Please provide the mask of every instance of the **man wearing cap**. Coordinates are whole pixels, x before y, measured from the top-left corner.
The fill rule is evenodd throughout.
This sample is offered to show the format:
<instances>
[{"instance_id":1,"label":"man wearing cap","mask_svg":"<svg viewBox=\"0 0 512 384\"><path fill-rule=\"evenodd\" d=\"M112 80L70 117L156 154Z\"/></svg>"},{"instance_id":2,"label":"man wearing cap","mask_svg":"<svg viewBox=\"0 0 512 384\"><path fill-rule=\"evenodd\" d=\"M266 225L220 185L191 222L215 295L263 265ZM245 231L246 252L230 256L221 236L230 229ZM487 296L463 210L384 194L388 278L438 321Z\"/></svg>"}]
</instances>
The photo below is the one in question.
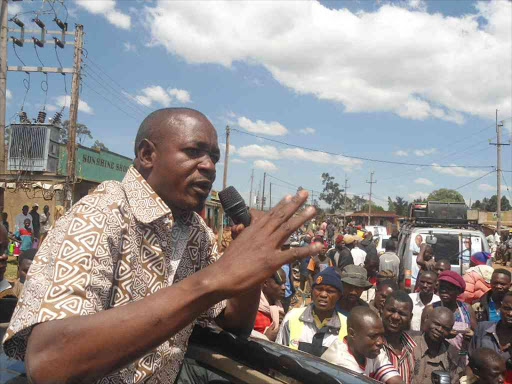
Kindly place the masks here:
<instances>
[{"instance_id":1,"label":"man wearing cap","mask_svg":"<svg viewBox=\"0 0 512 384\"><path fill-rule=\"evenodd\" d=\"M448 308L455 314L455 322L453 327L452 336L448 341L463 353L467 351L467 347L472 337L477 326L476 317L474 311L467 303L457 300L457 298L465 289L465 281L459 274L454 271L444 271L438 276L439 286L439 296L441 301L426 306L422 314L421 323L421 329L423 329L425 322L429 317L429 315L433 308L441 306Z\"/></svg>"},{"instance_id":2,"label":"man wearing cap","mask_svg":"<svg viewBox=\"0 0 512 384\"><path fill-rule=\"evenodd\" d=\"M15 231L25 227L24 226L25 219L29 219L31 224L30 223L30 228L33 229L32 222L32 216L28 213L29 209L28 205L24 205L22 208L22 212L17 215L15 219L15 226L14 231Z\"/></svg>"},{"instance_id":3,"label":"man wearing cap","mask_svg":"<svg viewBox=\"0 0 512 384\"><path fill-rule=\"evenodd\" d=\"M40 229L40 216L38 212L37 213L39 206L36 202L32 206L32 210L30 211L30 215L32 218L32 226L34 234L34 239L39 239Z\"/></svg>"},{"instance_id":4,"label":"man wearing cap","mask_svg":"<svg viewBox=\"0 0 512 384\"><path fill-rule=\"evenodd\" d=\"M364 262L366 256L366 252L358 247L356 247L356 236L350 235L346 235L343 239L345 246L351 253L353 260L353 264L356 265L362 265Z\"/></svg>"},{"instance_id":5,"label":"man wearing cap","mask_svg":"<svg viewBox=\"0 0 512 384\"><path fill-rule=\"evenodd\" d=\"M510 289L512 276L510 271L506 269L495 269L491 277L490 283L491 289L484 294L472 307L476 315L477 322L488 321L496 322L501 319L500 310L504 296Z\"/></svg>"},{"instance_id":6,"label":"man wearing cap","mask_svg":"<svg viewBox=\"0 0 512 384\"><path fill-rule=\"evenodd\" d=\"M342 340L347 334L346 316L335 312L336 303L341 296L342 285L339 276L332 267L325 269L314 277L312 292L312 303L305 307L292 309L285 317L278 333L276 343L287 346L292 349L299 350L309 353L316 356L321 356L335 340Z\"/></svg>"},{"instance_id":7,"label":"man wearing cap","mask_svg":"<svg viewBox=\"0 0 512 384\"><path fill-rule=\"evenodd\" d=\"M344 235L337 235L335 242L335 248L330 250L327 255L332 261L334 266L340 270L343 270L347 265L354 264L354 261L350 250L344 244Z\"/></svg>"},{"instance_id":8,"label":"man wearing cap","mask_svg":"<svg viewBox=\"0 0 512 384\"><path fill-rule=\"evenodd\" d=\"M360 306L364 306L368 307L368 304L363 300L360 297L363 292L373 286L367 279L367 272L363 267L349 264L341 274L342 290L342 297L337 301L336 310L346 317L354 307Z\"/></svg>"},{"instance_id":9,"label":"man wearing cap","mask_svg":"<svg viewBox=\"0 0 512 384\"><path fill-rule=\"evenodd\" d=\"M309 278L310 286L314 285L313 284L313 276L314 276L321 272L326 268L331 267L335 267L331 259L327 257L327 246L322 237L318 235L313 239L313 243L319 243L323 244L323 248L321 252L317 255L313 257L311 257L309 262L307 268L309 272Z\"/></svg>"}]
</instances>

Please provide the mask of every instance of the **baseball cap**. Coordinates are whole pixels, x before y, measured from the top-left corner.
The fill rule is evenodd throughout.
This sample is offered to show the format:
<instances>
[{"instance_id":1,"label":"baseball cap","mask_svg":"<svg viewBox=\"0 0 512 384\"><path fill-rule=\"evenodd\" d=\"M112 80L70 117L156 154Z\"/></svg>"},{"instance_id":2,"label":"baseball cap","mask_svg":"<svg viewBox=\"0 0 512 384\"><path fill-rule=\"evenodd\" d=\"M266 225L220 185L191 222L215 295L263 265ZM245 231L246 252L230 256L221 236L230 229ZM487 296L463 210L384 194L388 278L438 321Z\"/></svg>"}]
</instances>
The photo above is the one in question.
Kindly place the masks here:
<instances>
[{"instance_id":1,"label":"baseball cap","mask_svg":"<svg viewBox=\"0 0 512 384\"><path fill-rule=\"evenodd\" d=\"M367 279L367 272L365 268L360 266L352 265L347 265L344 269L341 274L341 281L354 286L365 288L369 288L373 286Z\"/></svg>"},{"instance_id":2,"label":"baseball cap","mask_svg":"<svg viewBox=\"0 0 512 384\"><path fill-rule=\"evenodd\" d=\"M341 234L337 236L335 242L337 244L341 244L339 243L343 242L344 236L343 238L343 234L342 236Z\"/></svg>"},{"instance_id":3,"label":"baseball cap","mask_svg":"<svg viewBox=\"0 0 512 384\"><path fill-rule=\"evenodd\" d=\"M346 244L350 244L354 242L355 241L355 237L351 235L345 235L343 238L343 239L345 243Z\"/></svg>"},{"instance_id":4,"label":"baseball cap","mask_svg":"<svg viewBox=\"0 0 512 384\"><path fill-rule=\"evenodd\" d=\"M466 284L463 278L458 273L454 271L448 270L449 271L444 271L439 275L438 280L439 281L445 281L460 288L463 292L464 290L465 292Z\"/></svg>"},{"instance_id":5,"label":"baseball cap","mask_svg":"<svg viewBox=\"0 0 512 384\"><path fill-rule=\"evenodd\" d=\"M33 202L32 207L39 207L39 204L38 203L34 203Z\"/></svg>"},{"instance_id":6,"label":"baseball cap","mask_svg":"<svg viewBox=\"0 0 512 384\"><path fill-rule=\"evenodd\" d=\"M476 252L470 258L473 263L477 265L486 265L488 260L491 256L489 253L485 252Z\"/></svg>"},{"instance_id":7,"label":"baseball cap","mask_svg":"<svg viewBox=\"0 0 512 384\"><path fill-rule=\"evenodd\" d=\"M327 267L321 272L316 275L313 282L312 287L319 285L328 285L332 286L342 292L342 286L341 282L340 277L336 272L336 270L332 267Z\"/></svg>"}]
</instances>

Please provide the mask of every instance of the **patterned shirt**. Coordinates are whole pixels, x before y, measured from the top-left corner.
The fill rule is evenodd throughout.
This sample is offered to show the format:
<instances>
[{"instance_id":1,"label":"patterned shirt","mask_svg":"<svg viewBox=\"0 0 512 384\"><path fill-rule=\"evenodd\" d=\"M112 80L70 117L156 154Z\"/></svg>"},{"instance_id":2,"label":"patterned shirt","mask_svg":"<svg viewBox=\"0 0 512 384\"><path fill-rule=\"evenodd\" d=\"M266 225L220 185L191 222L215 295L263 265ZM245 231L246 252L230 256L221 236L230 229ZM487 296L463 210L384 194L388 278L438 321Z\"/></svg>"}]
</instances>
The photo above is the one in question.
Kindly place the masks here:
<instances>
[{"instance_id":1,"label":"patterned shirt","mask_svg":"<svg viewBox=\"0 0 512 384\"><path fill-rule=\"evenodd\" d=\"M400 339L402 345L402 349L400 355L397 355L393 349L387 343L384 343L384 350L393 366L398 370L403 381L407 384L411 384L413 379L414 373L414 351L416 344L412 337L405 332L402 332Z\"/></svg>"},{"instance_id":2,"label":"patterned shirt","mask_svg":"<svg viewBox=\"0 0 512 384\"><path fill-rule=\"evenodd\" d=\"M215 239L212 232L196 212L191 212L184 217L172 217L170 209L135 169L131 166L122 182L108 181L99 185L95 191L81 200L64 216L56 224L42 244L31 266L24 289L4 339L4 353L13 358L24 359L29 335L33 326L43 322L75 316L85 316L139 300L163 288L178 282L215 261L218 256ZM187 343L194 324L190 324L163 343L126 367L101 379L101 383L173 383L185 354ZM204 315L211 319L219 315L226 305L224 301L209 309Z\"/></svg>"}]
</instances>

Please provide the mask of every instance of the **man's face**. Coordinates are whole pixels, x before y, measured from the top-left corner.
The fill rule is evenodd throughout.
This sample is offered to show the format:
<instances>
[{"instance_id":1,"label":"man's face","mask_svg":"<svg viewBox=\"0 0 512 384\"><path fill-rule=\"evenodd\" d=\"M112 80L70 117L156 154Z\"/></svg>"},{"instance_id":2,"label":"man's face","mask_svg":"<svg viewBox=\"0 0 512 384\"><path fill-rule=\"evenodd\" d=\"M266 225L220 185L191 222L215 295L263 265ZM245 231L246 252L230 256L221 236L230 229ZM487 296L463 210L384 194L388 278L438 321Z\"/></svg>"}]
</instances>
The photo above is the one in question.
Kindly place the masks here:
<instances>
[{"instance_id":1,"label":"man's face","mask_svg":"<svg viewBox=\"0 0 512 384\"><path fill-rule=\"evenodd\" d=\"M351 304L355 304L358 300L365 289L360 287L343 282L342 283L343 291L342 295L342 299L347 301L351 303Z\"/></svg>"},{"instance_id":2,"label":"man's face","mask_svg":"<svg viewBox=\"0 0 512 384\"><path fill-rule=\"evenodd\" d=\"M22 209L22 213L25 215L29 214L28 213L28 206L24 206Z\"/></svg>"},{"instance_id":3,"label":"man's face","mask_svg":"<svg viewBox=\"0 0 512 384\"><path fill-rule=\"evenodd\" d=\"M392 288L386 285L382 285L384 286L379 286L379 287L376 292L374 302L375 307L380 311L381 311L388 296L393 292Z\"/></svg>"},{"instance_id":4,"label":"man's face","mask_svg":"<svg viewBox=\"0 0 512 384\"><path fill-rule=\"evenodd\" d=\"M423 240L421 235L417 235L415 239L416 245L419 247L421 245L422 241Z\"/></svg>"},{"instance_id":5,"label":"man's face","mask_svg":"<svg viewBox=\"0 0 512 384\"><path fill-rule=\"evenodd\" d=\"M4 275L6 271L7 266L8 256L6 253L8 245L8 241L7 232L4 226L0 224L0 281L4 280Z\"/></svg>"},{"instance_id":6,"label":"man's face","mask_svg":"<svg viewBox=\"0 0 512 384\"><path fill-rule=\"evenodd\" d=\"M148 181L155 191L169 207L182 211L201 210L209 194L216 175L215 165L220 157L216 131L208 120L185 114L165 119L159 123L154 123L163 125L161 139L153 143L156 149L152 156L152 166ZM164 128L169 124L173 124L173 128L169 129Z\"/></svg>"},{"instance_id":7,"label":"man's face","mask_svg":"<svg viewBox=\"0 0 512 384\"><path fill-rule=\"evenodd\" d=\"M439 281L439 296L442 302L445 303L454 303L457 299L458 295L462 293L460 288L457 286L446 281Z\"/></svg>"},{"instance_id":8,"label":"man's face","mask_svg":"<svg viewBox=\"0 0 512 384\"><path fill-rule=\"evenodd\" d=\"M44 213L47 214L48 214L49 210L49 206L45 206L43 210Z\"/></svg>"},{"instance_id":9,"label":"man's face","mask_svg":"<svg viewBox=\"0 0 512 384\"><path fill-rule=\"evenodd\" d=\"M35 212L39 211L38 210L38 208L39 207L36 206L32 207L32 210Z\"/></svg>"},{"instance_id":10,"label":"man's face","mask_svg":"<svg viewBox=\"0 0 512 384\"><path fill-rule=\"evenodd\" d=\"M464 245L465 249L470 249L471 245L471 241L469 239L465 239L464 241Z\"/></svg>"},{"instance_id":11,"label":"man's face","mask_svg":"<svg viewBox=\"0 0 512 384\"><path fill-rule=\"evenodd\" d=\"M434 267L435 272L439 275L442 272L446 270L450 270L451 269L451 265L443 261L437 261Z\"/></svg>"},{"instance_id":12,"label":"man's face","mask_svg":"<svg viewBox=\"0 0 512 384\"><path fill-rule=\"evenodd\" d=\"M384 343L384 328L381 319L368 318L364 318L365 321L360 324L357 330L349 330L349 333L353 333L352 337L353 341L353 346L356 352L368 358L373 359L378 356Z\"/></svg>"},{"instance_id":13,"label":"man's face","mask_svg":"<svg viewBox=\"0 0 512 384\"><path fill-rule=\"evenodd\" d=\"M425 331L428 337L433 341L439 343L443 343L450 334L453 327L454 322L453 315L451 318L444 314L438 314L436 315L432 315L432 318L427 320L426 325L426 329Z\"/></svg>"},{"instance_id":14,"label":"man's face","mask_svg":"<svg viewBox=\"0 0 512 384\"><path fill-rule=\"evenodd\" d=\"M312 297L314 305L314 308L320 311L326 312L334 310L336 303L342 295L339 290L332 286L319 284L313 287L312 292Z\"/></svg>"},{"instance_id":15,"label":"man's face","mask_svg":"<svg viewBox=\"0 0 512 384\"><path fill-rule=\"evenodd\" d=\"M21 284L25 282L28 271L32 263L32 260L25 259L24 258L22 262L19 266L18 269L18 273L20 280Z\"/></svg>"},{"instance_id":16,"label":"man's face","mask_svg":"<svg viewBox=\"0 0 512 384\"><path fill-rule=\"evenodd\" d=\"M25 219L27 220L24 220L24 225L25 229L29 229L30 227L30 225L31 223L29 219Z\"/></svg>"},{"instance_id":17,"label":"man's face","mask_svg":"<svg viewBox=\"0 0 512 384\"><path fill-rule=\"evenodd\" d=\"M511 281L510 277L504 274L497 273L492 274L490 283L492 291L492 296L497 299L502 299L507 291L508 292L511 286Z\"/></svg>"},{"instance_id":18,"label":"man's face","mask_svg":"<svg viewBox=\"0 0 512 384\"><path fill-rule=\"evenodd\" d=\"M377 259L369 259L367 258L364 263L364 267L367 271L368 278L369 277L376 276L379 266L379 260Z\"/></svg>"},{"instance_id":19,"label":"man's face","mask_svg":"<svg viewBox=\"0 0 512 384\"><path fill-rule=\"evenodd\" d=\"M432 247L428 246L429 247L426 247L424 254L424 260L427 261L431 260L433 256L433 252Z\"/></svg>"},{"instance_id":20,"label":"man's face","mask_svg":"<svg viewBox=\"0 0 512 384\"><path fill-rule=\"evenodd\" d=\"M412 308L408 303L404 303L397 301L393 298L385 304L382 313L382 319L386 332L393 333L399 333L408 330L410 326L410 322L412 318Z\"/></svg>"},{"instance_id":21,"label":"man's face","mask_svg":"<svg viewBox=\"0 0 512 384\"><path fill-rule=\"evenodd\" d=\"M498 360L493 360L489 361L485 369L480 370L477 374L479 378L479 383L490 383L503 384L505 381L506 366L503 358Z\"/></svg>"},{"instance_id":22,"label":"man's face","mask_svg":"<svg viewBox=\"0 0 512 384\"><path fill-rule=\"evenodd\" d=\"M505 296L500 307L501 321L510 328L512 328L512 297L510 296Z\"/></svg>"},{"instance_id":23,"label":"man's face","mask_svg":"<svg viewBox=\"0 0 512 384\"><path fill-rule=\"evenodd\" d=\"M435 286L437 280L433 275L429 274L421 274L419 280L418 285L420 292L425 294L429 294L434 292Z\"/></svg>"}]
</instances>

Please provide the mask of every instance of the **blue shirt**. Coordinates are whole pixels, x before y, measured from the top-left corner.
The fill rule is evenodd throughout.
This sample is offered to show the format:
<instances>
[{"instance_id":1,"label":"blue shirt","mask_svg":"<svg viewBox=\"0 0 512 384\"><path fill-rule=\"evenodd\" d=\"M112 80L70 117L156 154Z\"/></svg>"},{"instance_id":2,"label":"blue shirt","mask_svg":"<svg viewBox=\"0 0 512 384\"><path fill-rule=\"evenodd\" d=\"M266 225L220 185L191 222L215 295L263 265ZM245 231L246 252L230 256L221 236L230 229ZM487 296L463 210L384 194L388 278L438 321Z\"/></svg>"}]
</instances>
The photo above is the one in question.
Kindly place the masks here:
<instances>
[{"instance_id":1,"label":"blue shirt","mask_svg":"<svg viewBox=\"0 0 512 384\"><path fill-rule=\"evenodd\" d=\"M20 250L23 251L28 250L32 248L32 232L27 231L25 228L21 228L14 233L14 236L21 239Z\"/></svg>"},{"instance_id":2,"label":"blue shirt","mask_svg":"<svg viewBox=\"0 0 512 384\"><path fill-rule=\"evenodd\" d=\"M288 264L286 264L281 267L285 273L286 277L285 288L285 297L287 298L292 295L291 285L289 277L290 269L290 265Z\"/></svg>"},{"instance_id":3,"label":"blue shirt","mask_svg":"<svg viewBox=\"0 0 512 384\"><path fill-rule=\"evenodd\" d=\"M501 320L501 316L499 311L497 311L495 302L491 298L489 302L489 321L493 322L497 322Z\"/></svg>"}]
</instances>

